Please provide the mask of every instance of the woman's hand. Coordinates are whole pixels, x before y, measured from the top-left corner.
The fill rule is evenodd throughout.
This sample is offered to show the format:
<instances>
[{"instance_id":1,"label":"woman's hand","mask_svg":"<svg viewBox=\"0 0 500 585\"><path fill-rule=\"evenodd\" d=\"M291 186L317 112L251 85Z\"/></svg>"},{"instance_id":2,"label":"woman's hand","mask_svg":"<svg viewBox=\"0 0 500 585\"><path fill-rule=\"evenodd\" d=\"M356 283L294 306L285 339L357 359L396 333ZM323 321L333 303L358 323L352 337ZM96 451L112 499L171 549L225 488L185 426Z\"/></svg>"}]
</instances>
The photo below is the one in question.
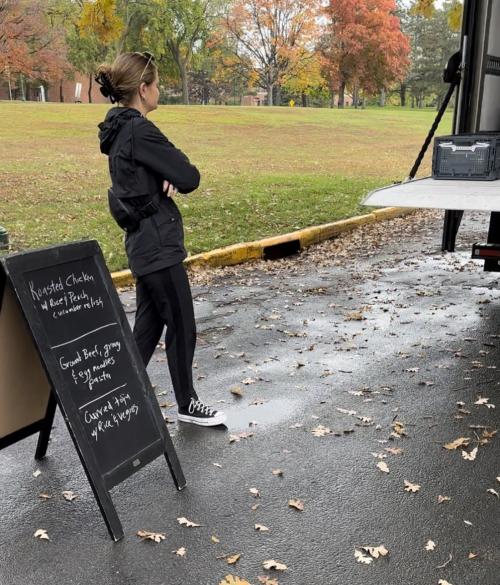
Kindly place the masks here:
<instances>
[{"instance_id":1,"label":"woman's hand","mask_svg":"<svg viewBox=\"0 0 500 585\"><path fill-rule=\"evenodd\" d=\"M163 185L163 192L166 193L167 197L172 197L178 194L178 189L173 186L175 185L173 185L166 180L164 180Z\"/></svg>"}]
</instances>

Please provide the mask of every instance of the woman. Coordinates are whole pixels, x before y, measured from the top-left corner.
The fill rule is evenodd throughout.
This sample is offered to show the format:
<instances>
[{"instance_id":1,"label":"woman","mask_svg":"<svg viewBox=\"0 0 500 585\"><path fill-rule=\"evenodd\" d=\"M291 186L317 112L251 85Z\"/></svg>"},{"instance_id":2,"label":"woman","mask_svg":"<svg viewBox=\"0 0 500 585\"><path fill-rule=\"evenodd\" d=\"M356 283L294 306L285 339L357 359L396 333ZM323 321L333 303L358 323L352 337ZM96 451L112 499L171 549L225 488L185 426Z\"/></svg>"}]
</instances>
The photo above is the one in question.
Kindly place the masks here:
<instances>
[{"instance_id":1,"label":"woman","mask_svg":"<svg viewBox=\"0 0 500 585\"><path fill-rule=\"evenodd\" d=\"M137 307L134 329L134 336L146 367L167 325L165 342L169 368L179 411L178 420L206 426L220 425L226 421L225 414L201 403L193 387L192 365L196 341L196 330L191 292L183 261L186 256L182 218L173 198L178 192L185 194L192 192L199 186L200 174L181 151L175 148L154 124L147 119L147 114L157 108L159 96L159 84L157 68L150 53L123 53L110 65L101 65L95 80L101 85L101 93L123 107L113 107L99 126L100 149L108 156L112 187L108 194L111 213L121 227L126 228L125 245L130 267L137 281L136 288Z\"/></svg>"}]
</instances>

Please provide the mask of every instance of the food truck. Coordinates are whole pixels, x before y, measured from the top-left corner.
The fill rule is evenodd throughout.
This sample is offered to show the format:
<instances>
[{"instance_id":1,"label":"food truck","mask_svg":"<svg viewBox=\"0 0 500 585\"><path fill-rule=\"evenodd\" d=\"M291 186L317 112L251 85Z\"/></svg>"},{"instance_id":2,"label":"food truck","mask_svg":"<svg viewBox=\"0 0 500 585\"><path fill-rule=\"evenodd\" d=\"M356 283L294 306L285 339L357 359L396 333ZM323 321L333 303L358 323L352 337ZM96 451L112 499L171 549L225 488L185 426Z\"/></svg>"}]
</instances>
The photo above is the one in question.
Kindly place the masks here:
<instances>
[{"instance_id":1,"label":"food truck","mask_svg":"<svg viewBox=\"0 0 500 585\"><path fill-rule=\"evenodd\" d=\"M418 179L413 178L425 151L421 151L420 157L409 178L401 183L373 191L364 201L365 205L380 207L392 206L416 208L445 209L442 246L443 251L454 252L457 233L465 210L478 210L490 212L490 218L487 244L474 243L472 254L475 259L484 260L486 271L500 271L500 156L500 0L464 0L460 51L451 58L443 79L450 83L449 97L455 97L455 103L452 136L436 139L434 143L433 166L432 176ZM427 145L429 145L437 124L435 123L428 137Z\"/></svg>"}]
</instances>

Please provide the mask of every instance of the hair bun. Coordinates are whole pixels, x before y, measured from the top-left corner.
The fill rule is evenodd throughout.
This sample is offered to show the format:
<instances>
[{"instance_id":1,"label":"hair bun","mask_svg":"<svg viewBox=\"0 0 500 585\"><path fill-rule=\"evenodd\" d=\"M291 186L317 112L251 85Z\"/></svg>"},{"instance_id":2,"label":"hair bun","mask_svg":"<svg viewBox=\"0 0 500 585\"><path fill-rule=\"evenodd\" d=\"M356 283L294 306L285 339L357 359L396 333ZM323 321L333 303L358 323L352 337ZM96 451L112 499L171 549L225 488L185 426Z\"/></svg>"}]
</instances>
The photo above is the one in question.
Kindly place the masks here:
<instances>
[{"instance_id":1,"label":"hair bun","mask_svg":"<svg viewBox=\"0 0 500 585\"><path fill-rule=\"evenodd\" d=\"M110 99L111 103L115 103L121 100L122 95L113 85L110 78L110 72L101 67L96 76L95 80L101 87L99 88L102 95L105 97Z\"/></svg>"}]
</instances>

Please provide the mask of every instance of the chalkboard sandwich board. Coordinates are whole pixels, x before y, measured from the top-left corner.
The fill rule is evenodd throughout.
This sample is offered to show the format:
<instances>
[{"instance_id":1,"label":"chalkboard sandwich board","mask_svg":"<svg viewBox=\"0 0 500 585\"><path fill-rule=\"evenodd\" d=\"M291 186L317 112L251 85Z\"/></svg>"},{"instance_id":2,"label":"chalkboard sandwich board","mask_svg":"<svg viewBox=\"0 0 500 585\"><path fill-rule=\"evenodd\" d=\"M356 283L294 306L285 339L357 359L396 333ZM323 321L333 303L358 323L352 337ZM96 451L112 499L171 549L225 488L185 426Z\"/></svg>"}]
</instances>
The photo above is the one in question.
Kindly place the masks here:
<instances>
[{"instance_id":1,"label":"chalkboard sandwich board","mask_svg":"<svg viewBox=\"0 0 500 585\"><path fill-rule=\"evenodd\" d=\"M123 529L108 491L160 455L165 455L177 489L185 487L185 479L154 393L136 346L124 311L96 241L84 241L35 251L10 255L0 259L0 449L36 432L40 432L35 458L45 457L56 406L60 408L112 538L118 541L123 535Z\"/></svg>"}]
</instances>

